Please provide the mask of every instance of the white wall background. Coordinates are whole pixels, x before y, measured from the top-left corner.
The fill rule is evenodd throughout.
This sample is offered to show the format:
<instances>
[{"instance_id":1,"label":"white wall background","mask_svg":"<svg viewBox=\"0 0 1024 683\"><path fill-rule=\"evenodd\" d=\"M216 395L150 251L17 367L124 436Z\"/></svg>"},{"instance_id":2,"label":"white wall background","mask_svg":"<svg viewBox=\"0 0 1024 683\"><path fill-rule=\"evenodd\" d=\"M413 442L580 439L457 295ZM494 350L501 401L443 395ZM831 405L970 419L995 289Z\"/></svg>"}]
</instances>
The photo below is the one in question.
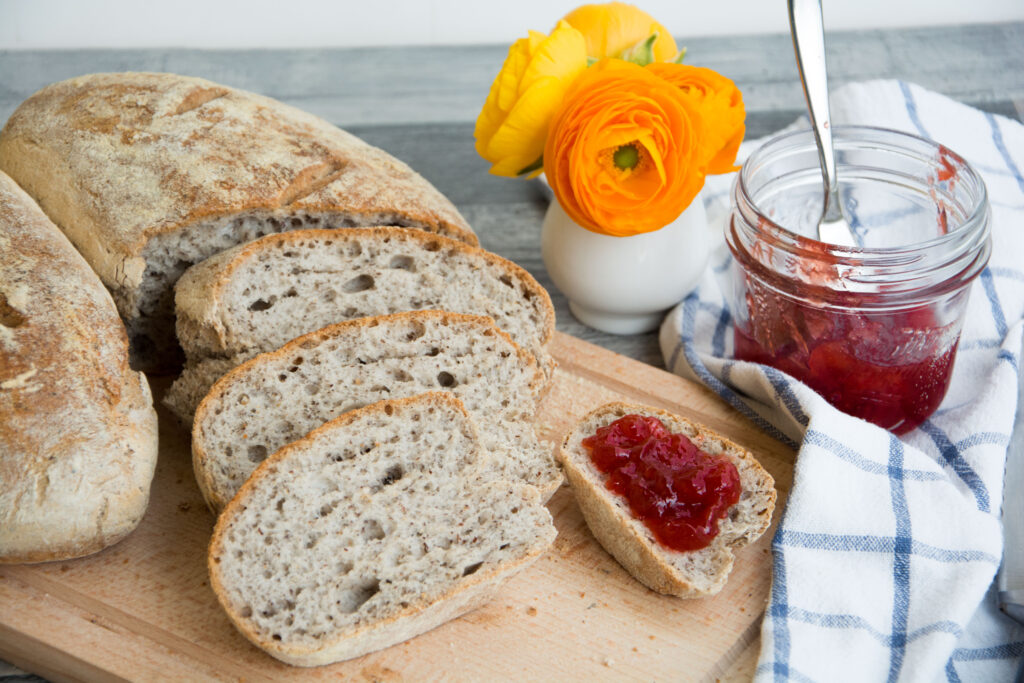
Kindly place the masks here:
<instances>
[{"instance_id":1,"label":"white wall background","mask_svg":"<svg viewBox=\"0 0 1024 683\"><path fill-rule=\"evenodd\" d=\"M146 47L248 48L509 43L533 29L547 32L559 17L583 2L578 0L294 0L0 0L0 49ZM826 28L832 30L1024 20L1024 0L824 0ZM747 33L788 32L785 0L634 0L679 37Z\"/></svg>"}]
</instances>

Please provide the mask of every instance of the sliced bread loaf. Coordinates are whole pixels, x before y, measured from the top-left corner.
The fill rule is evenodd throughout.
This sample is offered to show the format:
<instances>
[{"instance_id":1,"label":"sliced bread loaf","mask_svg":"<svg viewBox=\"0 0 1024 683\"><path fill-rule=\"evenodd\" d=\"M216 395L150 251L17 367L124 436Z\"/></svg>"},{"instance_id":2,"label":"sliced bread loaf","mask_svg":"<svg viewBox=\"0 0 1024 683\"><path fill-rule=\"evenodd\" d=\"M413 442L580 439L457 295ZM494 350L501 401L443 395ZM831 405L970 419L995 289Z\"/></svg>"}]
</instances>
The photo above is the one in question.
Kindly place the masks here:
<instances>
[{"instance_id":1,"label":"sliced bread loaf","mask_svg":"<svg viewBox=\"0 0 1024 683\"><path fill-rule=\"evenodd\" d=\"M210 582L227 614L246 638L278 659L299 666L316 666L355 657L414 637L489 601L503 581L530 564L553 542L556 532L535 488L494 478L501 473L478 445L477 430L457 399L446 393L429 393L402 400L388 400L342 415L271 456L256 471L218 519L209 550Z\"/></svg>"},{"instance_id":2,"label":"sliced bread loaf","mask_svg":"<svg viewBox=\"0 0 1024 683\"><path fill-rule=\"evenodd\" d=\"M718 593L725 583L734 561L733 551L757 539L769 526L776 499L773 477L754 459L751 453L707 428L666 411L639 405L612 403L596 409L580 420L563 440L559 458L587 524L600 544L640 582L657 592L684 597L698 597ZM711 455L724 455L736 466L741 484L740 499L719 523L719 533L706 548L685 552L674 551L660 544L647 526L633 516L625 498L605 488L606 475L597 469L581 441L616 420L630 414L659 418L670 432L684 435L701 450Z\"/></svg>"},{"instance_id":3,"label":"sliced bread loaf","mask_svg":"<svg viewBox=\"0 0 1024 683\"><path fill-rule=\"evenodd\" d=\"M237 244L268 234L301 227L333 228L376 225L397 225L419 228L476 244L477 238L454 206L425 180L397 159L316 117L274 100L200 79L165 73L108 73L81 76L47 86L17 107L0 133L0 168L18 182L72 241L111 291L131 337L133 360L144 370L171 369L179 354L173 332L173 284L188 266Z\"/></svg>"},{"instance_id":4,"label":"sliced bread loaf","mask_svg":"<svg viewBox=\"0 0 1024 683\"><path fill-rule=\"evenodd\" d=\"M484 447L498 458L507 478L535 485L546 500L561 483L561 473L550 449L537 440L533 425L537 399L544 380L533 358L522 350L488 318L433 311L418 311L343 322L296 339L277 350L255 357L223 376L200 404L193 427L193 459L197 481L212 509L221 510L266 456L342 413L387 398L401 398L432 390L448 390L462 401L481 426Z\"/></svg>"},{"instance_id":5,"label":"sliced bread loaf","mask_svg":"<svg viewBox=\"0 0 1024 683\"><path fill-rule=\"evenodd\" d=\"M521 346L536 357L541 368L550 376L553 365L544 347L554 332L554 313L549 296L530 274L505 259L458 241L419 231L387 227L338 231L306 230L276 234L227 250L190 268L176 284L176 323L179 340L186 353L186 370L167 396L166 403L188 424L197 405L228 364L202 364L206 359L230 359L235 366L261 352L272 350L303 334L343 320L414 310L431 309L489 316Z\"/></svg>"}]
</instances>

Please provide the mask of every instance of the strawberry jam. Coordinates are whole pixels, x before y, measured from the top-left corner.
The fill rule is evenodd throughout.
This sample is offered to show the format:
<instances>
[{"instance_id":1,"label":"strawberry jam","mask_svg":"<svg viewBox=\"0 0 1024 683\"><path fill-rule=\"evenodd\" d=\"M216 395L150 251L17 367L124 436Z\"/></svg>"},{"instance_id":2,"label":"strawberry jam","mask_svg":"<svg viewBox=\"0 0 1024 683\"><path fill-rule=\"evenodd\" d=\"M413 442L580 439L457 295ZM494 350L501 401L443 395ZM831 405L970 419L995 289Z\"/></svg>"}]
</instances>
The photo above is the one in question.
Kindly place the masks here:
<instances>
[{"instance_id":1,"label":"strawberry jam","mask_svg":"<svg viewBox=\"0 0 1024 683\"><path fill-rule=\"evenodd\" d=\"M959 324L940 325L928 305L897 311L869 312L862 309L830 310L791 299L751 281L748 290L749 322L745 331L738 324L734 337L736 358L772 366L805 383L841 411L859 417L898 434L903 434L918 426L938 408L948 388L958 340Z\"/></svg>"},{"instance_id":2,"label":"strawberry jam","mask_svg":"<svg viewBox=\"0 0 1024 683\"><path fill-rule=\"evenodd\" d=\"M607 476L606 487L627 499L633 515L644 523L662 545L672 550L689 551L707 547L719 532L718 523L739 499L741 490L739 475L734 465L725 457L711 455L700 450L684 435L671 433L658 418L627 415L602 428L582 441L596 467Z\"/></svg>"}]
</instances>

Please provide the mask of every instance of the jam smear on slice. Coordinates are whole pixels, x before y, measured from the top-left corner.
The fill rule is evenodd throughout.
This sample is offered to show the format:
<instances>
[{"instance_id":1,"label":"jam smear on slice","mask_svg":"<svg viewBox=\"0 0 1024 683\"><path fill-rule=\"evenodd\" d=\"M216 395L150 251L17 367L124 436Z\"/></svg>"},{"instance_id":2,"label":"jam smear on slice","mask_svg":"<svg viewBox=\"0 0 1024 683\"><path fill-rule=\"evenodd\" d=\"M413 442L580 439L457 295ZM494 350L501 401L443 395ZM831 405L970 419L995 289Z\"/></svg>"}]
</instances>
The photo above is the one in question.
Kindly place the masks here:
<instances>
[{"instance_id":1,"label":"jam smear on slice","mask_svg":"<svg viewBox=\"0 0 1024 683\"><path fill-rule=\"evenodd\" d=\"M697 448L685 435L671 433L658 418L629 414L599 429L596 434L583 439L582 443L588 450L595 466L607 476L606 488L626 498L634 516L643 522L663 546L679 552L706 548L719 533L718 523L739 499L741 487L737 468L725 457L711 455Z\"/></svg>"}]
</instances>

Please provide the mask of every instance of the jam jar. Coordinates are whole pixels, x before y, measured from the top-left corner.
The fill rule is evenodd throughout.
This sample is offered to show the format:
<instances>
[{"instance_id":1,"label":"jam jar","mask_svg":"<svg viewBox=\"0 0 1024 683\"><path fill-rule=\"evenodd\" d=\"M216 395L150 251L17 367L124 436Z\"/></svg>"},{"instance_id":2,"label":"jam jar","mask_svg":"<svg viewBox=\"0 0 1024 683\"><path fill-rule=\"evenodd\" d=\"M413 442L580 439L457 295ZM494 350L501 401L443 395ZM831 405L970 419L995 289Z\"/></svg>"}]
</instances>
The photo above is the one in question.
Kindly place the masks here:
<instances>
[{"instance_id":1,"label":"jam jar","mask_svg":"<svg viewBox=\"0 0 1024 683\"><path fill-rule=\"evenodd\" d=\"M809 386L837 408L901 435L919 425L940 405L949 385L970 286L986 265L991 251L990 213L984 181L962 158L942 145L915 136L886 129L852 126L833 129L841 201L857 246L847 247L817 241L816 230L824 199L817 149L810 130L774 137L748 158L733 185L733 207L726 226L726 241L734 257L728 279L727 295L735 325L735 357L776 367Z\"/></svg>"}]
</instances>

